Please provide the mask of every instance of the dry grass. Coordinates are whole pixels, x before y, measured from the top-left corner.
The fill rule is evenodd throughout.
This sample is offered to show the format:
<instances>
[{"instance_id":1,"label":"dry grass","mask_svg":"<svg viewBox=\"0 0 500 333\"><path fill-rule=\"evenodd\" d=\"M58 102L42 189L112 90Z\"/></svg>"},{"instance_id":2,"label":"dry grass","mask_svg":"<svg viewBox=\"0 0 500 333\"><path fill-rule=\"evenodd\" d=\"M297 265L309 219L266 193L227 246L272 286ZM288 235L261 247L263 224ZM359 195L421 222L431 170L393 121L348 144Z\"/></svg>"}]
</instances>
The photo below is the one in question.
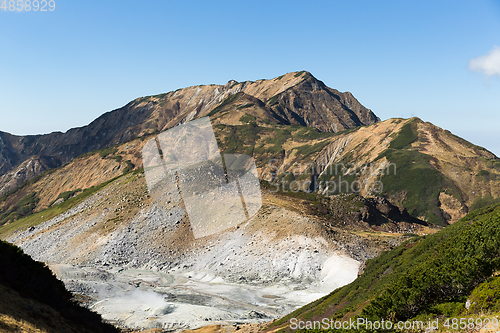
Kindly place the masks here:
<instances>
[{"instance_id":1,"label":"dry grass","mask_svg":"<svg viewBox=\"0 0 500 333\"><path fill-rule=\"evenodd\" d=\"M65 319L55 310L48 306L33 300L22 297L15 291L0 284L0 332L27 332L31 333L74 332L89 332L88 330L77 327Z\"/></svg>"},{"instance_id":2,"label":"dry grass","mask_svg":"<svg viewBox=\"0 0 500 333\"><path fill-rule=\"evenodd\" d=\"M212 325L203 327L198 329L190 330L184 330L180 333L228 333L232 332L245 333L256 333L261 331L268 323L256 323L254 324L243 324L234 326L232 325Z\"/></svg>"}]
</instances>

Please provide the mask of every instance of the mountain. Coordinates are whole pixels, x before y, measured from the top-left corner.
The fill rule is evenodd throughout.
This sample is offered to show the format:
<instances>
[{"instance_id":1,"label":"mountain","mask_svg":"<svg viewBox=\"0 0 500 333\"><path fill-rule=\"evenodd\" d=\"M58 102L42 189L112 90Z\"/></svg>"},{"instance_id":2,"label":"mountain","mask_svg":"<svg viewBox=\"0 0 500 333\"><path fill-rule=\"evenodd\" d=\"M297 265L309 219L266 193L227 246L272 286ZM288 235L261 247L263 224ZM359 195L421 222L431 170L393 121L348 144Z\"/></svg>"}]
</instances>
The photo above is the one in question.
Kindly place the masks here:
<instances>
[{"instance_id":1,"label":"mountain","mask_svg":"<svg viewBox=\"0 0 500 333\"><path fill-rule=\"evenodd\" d=\"M500 267L500 204L473 211L458 222L432 235L417 237L406 241L396 248L366 262L363 274L350 284L336 290L324 297L299 309L275 322L267 328L275 332L279 327L284 331L290 330L290 319L294 318L305 323L331 318L335 320L343 320L360 317L379 322L383 319L395 323L399 321L414 320L421 321L425 324L437 318L441 320L441 328L446 327L446 318L476 318L476 316L494 318L500 310L498 288L500 281L498 274ZM452 329L450 319L448 329Z\"/></svg>"},{"instance_id":2,"label":"mountain","mask_svg":"<svg viewBox=\"0 0 500 333\"><path fill-rule=\"evenodd\" d=\"M355 184L354 192L363 196L382 196L415 218L437 225L446 225L454 222L465 215L469 209L500 197L500 162L495 155L429 123L424 122L417 118L407 120L393 119L371 125L337 133L321 132L315 128L267 123L257 118L258 114L252 107L240 108L247 98L236 94L231 101L218 108L211 116L219 146L223 152L253 155L257 163L260 178L288 189L293 182L305 190L309 190L307 183L314 183L318 192L325 195L343 192L353 192L351 185ZM140 168L142 164L141 151L148 137L140 137L129 142L84 155L61 167L47 171L46 175L35 178L0 198L0 224L16 220L29 213L44 210L66 193L99 185L133 168ZM325 188L328 183L338 188ZM36 165L35 161L27 164Z\"/></svg>"},{"instance_id":3,"label":"mountain","mask_svg":"<svg viewBox=\"0 0 500 333\"><path fill-rule=\"evenodd\" d=\"M15 175L24 174L23 180L30 180L33 175L24 170L25 162L34 156L45 156L58 166L64 164L85 153L101 149L142 136L159 132L190 120L205 116L236 94L245 94L255 106L252 110L258 108L264 112L266 120L276 124L298 124L317 128L321 131L332 132L363 125L374 124L378 119L374 114L359 103L349 92L343 93L328 87L306 71L289 73L270 80L247 81L239 83L232 80L225 85L210 85L190 87L159 95L139 98L116 110L104 114L88 125L83 127L71 129L65 133L57 132L45 135L14 136L8 133L0 132L0 176L12 171L6 179L0 179L0 196L20 184L10 181ZM38 175L45 170L40 167L34 175Z\"/></svg>"},{"instance_id":4,"label":"mountain","mask_svg":"<svg viewBox=\"0 0 500 333\"><path fill-rule=\"evenodd\" d=\"M437 225L445 225L453 223L465 215L471 207L475 208L485 199L500 198L500 160L493 154L483 148L474 145L432 124L416 118L406 120L402 119L393 119L382 122L347 133L340 133L333 138L332 143L324 149L316 161L317 171L313 176L317 178L318 183L331 181L341 176L350 183L359 182L359 193L364 196L380 195L402 208L406 209L412 216ZM345 171L337 171L339 166L346 166Z\"/></svg>"},{"instance_id":5,"label":"mountain","mask_svg":"<svg viewBox=\"0 0 500 333\"><path fill-rule=\"evenodd\" d=\"M48 170L53 169L61 165L61 161L56 157L40 155L36 155L29 158L16 167L15 169L0 176L0 185L1 183L0 195L4 194L10 190L18 187L27 181L28 181Z\"/></svg>"},{"instance_id":6,"label":"mountain","mask_svg":"<svg viewBox=\"0 0 500 333\"><path fill-rule=\"evenodd\" d=\"M139 98L122 108L102 116L85 128L71 130L64 134L22 138L2 134L5 149L5 172L1 179L4 193L0 198L0 237L19 246L34 259L49 263L51 269L72 292L85 296L83 303L120 327L177 329L198 327L223 322L263 322L278 318L355 280L379 254L397 247L418 235L431 235L444 227L458 222L470 210L499 200L500 162L497 156L419 118L379 120L348 93L341 93L324 85L307 72L297 72L270 80L191 87L156 96ZM166 190L160 198L150 192L143 169L143 149L160 131L208 115L221 154L247 154L254 158L261 186L262 206L256 215L217 234L196 239L185 202ZM54 138L54 144L48 147L49 137Z\"/></svg>"},{"instance_id":7,"label":"mountain","mask_svg":"<svg viewBox=\"0 0 500 333\"><path fill-rule=\"evenodd\" d=\"M254 155L258 163L260 177L269 181L276 186L290 189L292 183L304 190L313 190L325 195L351 192L366 196L382 196L414 217L436 225L444 226L456 222L472 208L497 200L500 196L500 160L492 153L432 124L416 118L406 119L391 119L371 125L334 133L323 133L307 127L268 126L259 120L256 113L242 115L241 103L236 100L210 114L214 123L219 144L223 152ZM239 117L241 125L227 125Z\"/></svg>"}]
</instances>

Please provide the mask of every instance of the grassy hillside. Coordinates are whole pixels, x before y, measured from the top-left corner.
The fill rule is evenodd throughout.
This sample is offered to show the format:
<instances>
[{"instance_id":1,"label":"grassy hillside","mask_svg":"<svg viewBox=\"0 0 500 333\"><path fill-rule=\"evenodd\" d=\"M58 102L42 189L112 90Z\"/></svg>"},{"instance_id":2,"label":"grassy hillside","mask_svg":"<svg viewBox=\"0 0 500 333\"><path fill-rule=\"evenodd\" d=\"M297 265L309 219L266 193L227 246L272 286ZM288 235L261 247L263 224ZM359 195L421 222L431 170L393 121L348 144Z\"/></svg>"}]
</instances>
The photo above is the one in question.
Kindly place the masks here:
<instances>
[{"instance_id":1,"label":"grassy hillside","mask_svg":"<svg viewBox=\"0 0 500 333\"><path fill-rule=\"evenodd\" d=\"M119 330L108 324L103 323L99 315L79 306L72 300L73 296L43 263L34 261L20 249L11 244L0 241L0 331L6 332L119 332Z\"/></svg>"},{"instance_id":2,"label":"grassy hillside","mask_svg":"<svg viewBox=\"0 0 500 333\"><path fill-rule=\"evenodd\" d=\"M331 140L331 145L321 152L321 162L328 165L322 170L317 182L333 183L329 190L333 195L341 192L352 191L352 187L340 186L341 180L351 184L362 184L360 193L364 196L378 195L385 197L398 206L407 210L412 216L433 224L444 226L455 222L464 216L468 211L498 202L500 195L500 161L495 155L429 123L424 122L416 117L411 119L391 119L368 127L364 127L345 133L338 133Z\"/></svg>"},{"instance_id":3,"label":"grassy hillside","mask_svg":"<svg viewBox=\"0 0 500 333\"><path fill-rule=\"evenodd\" d=\"M432 157L417 151L388 148L380 157L385 157L392 163L397 165L399 172L387 173L381 177L381 181L384 185L385 190L382 194L387 197L392 199L400 193L406 193L403 205L412 216L421 218L431 223L438 225L446 225L446 219L443 212L440 208L439 195L441 192L448 193L458 200L461 200L461 192L455 184L432 166Z\"/></svg>"},{"instance_id":4,"label":"grassy hillside","mask_svg":"<svg viewBox=\"0 0 500 333\"><path fill-rule=\"evenodd\" d=\"M68 191L62 193L58 196L66 201L52 206L39 212L34 213L32 209L26 214L24 216L20 215L19 218L5 225L0 228L0 238L4 238L8 234L13 231L19 229L25 229L39 224L57 216L65 212L79 204L92 195L121 176L118 176L97 186L93 186L85 190L81 191L80 189L73 191ZM32 202L26 200L25 196L20 202L13 207L25 207L24 202ZM26 197L33 201L36 193L35 193ZM135 172L139 172L143 169L134 171ZM0 218L0 226L2 221Z\"/></svg>"},{"instance_id":5,"label":"grassy hillside","mask_svg":"<svg viewBox=\"0 0 500 333\"><path fill-rule=\"evenodd\" d=\"M354 318L358 316L372 320L381 320L402 321L411 319L426 320L430 318L437 318L486 315L498 312L500 298L498 273L500 269L500 205L493 205L470 213L458 222L432 235L417 237L407 241L394 249L366 262L364 273L353 282L273 323L269 328L288 328L291 318L299 318L303 320L320 320L325 317L336 319ZM472 304L468 310L465 306L468 299Z\"/></svg>"}]
</instances>

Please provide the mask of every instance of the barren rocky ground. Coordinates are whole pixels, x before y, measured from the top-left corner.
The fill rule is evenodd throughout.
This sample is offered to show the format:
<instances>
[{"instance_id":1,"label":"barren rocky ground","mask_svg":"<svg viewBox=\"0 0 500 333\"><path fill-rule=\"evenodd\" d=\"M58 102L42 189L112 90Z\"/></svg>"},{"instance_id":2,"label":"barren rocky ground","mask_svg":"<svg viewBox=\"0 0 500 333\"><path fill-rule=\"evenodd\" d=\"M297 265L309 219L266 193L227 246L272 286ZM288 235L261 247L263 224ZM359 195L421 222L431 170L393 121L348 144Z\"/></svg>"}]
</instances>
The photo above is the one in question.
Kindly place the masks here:
<instances>
[{"instance_id":1,"label":"barren rocky ground","mask_svg":"<svg viewBox=\"0 0 500 333\"><path fill-rule=\"evenodd\" d=\"M106 319L123 327L136 328L191 329L211 324L221 325L262 322L277 318L354 280L363 262L400 242L405 237L396 233L372 232L353 232L346 228L325 225L324 221L300 212L300 204L292 199L264 192L264 204L255 217L215 235L194 239L183 205L172 201L167 195L152 199L148 194L143 174L139 173L120 178L62 215L31 228L11 234L7 240L18 245L35 259L48 263L54 272L79 299Z\"/></svg>"}]
</instances>

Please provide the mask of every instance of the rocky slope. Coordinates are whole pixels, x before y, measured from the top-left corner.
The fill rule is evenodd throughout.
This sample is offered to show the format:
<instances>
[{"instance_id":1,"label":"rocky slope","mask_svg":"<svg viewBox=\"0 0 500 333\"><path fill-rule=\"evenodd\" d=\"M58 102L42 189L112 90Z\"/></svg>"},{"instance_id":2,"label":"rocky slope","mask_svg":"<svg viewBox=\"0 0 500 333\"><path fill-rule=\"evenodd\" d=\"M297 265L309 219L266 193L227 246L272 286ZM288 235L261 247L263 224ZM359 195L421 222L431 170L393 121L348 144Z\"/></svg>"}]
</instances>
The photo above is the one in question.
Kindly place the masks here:
<instances>
[{"instance_id":1,"label":"rocky slope","mask_svg":"<svg viewBox=\"0 0 500 333\"><path fill-rule=\"evenodd\" d=\"M0 195L9 193L8 199L0 197L0 224L17 219L29 212L46 208L63 193L99 184L121 174L124 169L140 168L142 164L140 150L144 142L150 135L187 121L204 116L210 116L222 152L252 155L256 159L261 178L278 183L285 180L287 186L294 181L322 193L336 193L354 190L364 196L383 196L415 217L436 224L446 225L458 220L473 206L478 206L483 202L494 202L500 195L498 191L500 161L493 154L429 123L416 119L407 120L395 119L379 122L375 115L356 101L350 93L342 93L327 87L306 71L283 75L274 79L239 83L232 80L223 86L213 85L189 87L164 94L136 99L122 108L105 114L87 126L70 130L66 133L53 133L41 136L16 137L5 133L0 134ZM100 148L100 157L80 159L63 167L66 171L62 179L60 173L50 181L35 181L39 185L25 187L20 191L14 189L47 170L69 162L77 156ZM36 192L39 198L26 208L12 209L19 201ZM127 140L133 140L133 144L120 144L109 146ZM73 169L80 177L73 177Z\"/></svg>"},{"instance_id":2,"label":"rocky slope","mask_svg":"<svg viewBox=\"0 0 500 333\"><path fill-rule=\"evenodd\" d=\"M62 163L56 157L43 156L34 156L25 161L12 170L0 176L0 197L10 190L14 189L26 182L36 177L46 171L52 169L59 167Z\"/></svg>"},{"instance_id":3,"label":"rocky slope","mask_svg":"<svg viewBox=\"0 0 500 333\"><path fill-rule=\"evenodd\" d=\"M274 123L293 124L316 127L322 131L337 131L348 128L375 123L378 119L371 111L363 106L349 93L342 93L326 86L306 71L286 74L274 79L242 82L230 81L225 85L194 86L155 96L138 98L119 109L105 113L87 126L71 129L64 133L56 132L45 135L15 136L8 133L0 132L0 176L16 168L14 174L21 173L24 167L18 167L33 156L44 155L64 164L76 157L91 151L98 150L148 134L161 131L181 123L207 115L229 97L239 93L247 95L266 113L265 117ZM4 193L17 185L10 181L12 176L0 180L0 190ZM26 180L30 179L31 174L26 174ZM40 174L41 168L34 175Z\"/></svg>"},{"instance_id":4,"label":"rocky slope","mask_svg":"<svg viewBox=\"0 0 500 333\"><path fill-rule=\"evenodd\" d=\"M216 110L211 117L219 147L223 153L241 153L254 156L260 178L271 182L273 191L299 189L306 191L312 189L325 195L349 192L354 192L365 197L382 196L415 218L442 225L453 223L466 214L469 209L485 198L493 200L500 197L500 160L491 153L429 123L413 118L408 120L393 119L353 130L336 133L322 133L313 128L287 125L275 125L257 117L257 111L251 107L241 109L242 103L247 103L247 97L234 95L234 99ZM54 169L0 198L0 224L11 223L27 214L45 209L57 200L66 200L65 196L100 184L120 175L129 169L142 167L142 148L153 136L147 136L82 156L64 166ZM228 124L236 121L237 125Z\"/></svg>"},{"instance_id":5,"label":"rocky slope","mask_svg":"<svg viewBox=\"0 0 500 333\"><path fill-rule=\"evenodd\" d=\"M322 193L337 193L333 188L327 189L328 182L338 178L342 176L352 184L357 180L359 185L359 193L364 196L381 195L387 198L393 203L407 210L413 216L437 224L445 225L456 221L467 213L469 208L485 197L500 198L500 161L494 154L428 122L424 122L417 118L407 120L395 119L386 121L348 133L336 136L332 143L323 150L320 157L316 160L317 172L314 176Z\"/></svg>"},{"instance_id":6,"label":"rocky slope","mask_svg":"<svg viewBox=\"0 0 500 333\"><path fill-rule=\"evenodd\" d=\"M500 310L498 288L500 281L498 274L499 265L500 221L500 205L493 205L472 212L455 224L432 235L412 238L395 249L367 262L363 274L355 281L273 323L268 327L268 331L277 332L293 331L290 326L290 318L296 318L304 323L300 326L314 325L305 323L329 318L342 321L352 319L355 323L357 318L365 318L373 322L382 320L391 322L395 326L400 321L419 321L424 324L410 331L426 332L435 330L428 326L428 322L438 320L440 331L448 332L457 331L493 332L498 328L496 324L487 324L497 320ZM476 318L481 319L466 329L446 326L447 318ZM359 329L364 330L364 326L360 324Z\"/></svg>"},{"instance_id":7,"label":"rocky slope","mask_svg":"<svg viewBox=\"0 0 500 333\"><path fill-rule=\"evenodd\" d=\"M382 196L414 217L438 225L445 225L453 223L465 215L471 207L477 207L483 202L500 200L500 160L492 153L432 124L416 118L408 119L392 119L366 126L333 134L314 132L303 127L285 126L271 127L264 122L260 123L256 113L241 115L240 121L247 124L228 126L223 124L230 115L242 111L240 102L236 99L211 116L214 122L221 122L216 127L221 149L227 152L254 155L260 168L260 177L271 182L276 189L291 191L295 189L318 191L324 195L354 192L366 197Z\"/></svg>"},{"instance_id":8,"label":"rocky slope","mask_svg":"<svg viewBox=\"0 0 500 333\"><path fill-rule=\"evenodd\" d=\"M167 329L193 328L205 325L232 322L259 322L276 318L349 282L356 278L361 264L384 250L394 247L406 238L403 234L410 232L428 233L433 231L420 223L395 221L387 215L391 208L387 203L369 203L358 197L341 195L330 199L319 196L324 202L311 206L311 199L277 194L264 190L263 205L258 214L250 219L219 234L195 239L184 207L167 195L160 199L149 196L144 175L139 172L124 175L62 214L39 224L12 233L6 238L21 247L34 258L48 263L71 291L85 296L86 304L117 325L134 328L160 328ZM371 227L378 225L384 227L378 232ZM377 223L377 217L386 219L381 223ZM361 214L366 217L367 223L360 218ZM346 207L339 212L340 205Z\"/></svg>"}]
</instances>

